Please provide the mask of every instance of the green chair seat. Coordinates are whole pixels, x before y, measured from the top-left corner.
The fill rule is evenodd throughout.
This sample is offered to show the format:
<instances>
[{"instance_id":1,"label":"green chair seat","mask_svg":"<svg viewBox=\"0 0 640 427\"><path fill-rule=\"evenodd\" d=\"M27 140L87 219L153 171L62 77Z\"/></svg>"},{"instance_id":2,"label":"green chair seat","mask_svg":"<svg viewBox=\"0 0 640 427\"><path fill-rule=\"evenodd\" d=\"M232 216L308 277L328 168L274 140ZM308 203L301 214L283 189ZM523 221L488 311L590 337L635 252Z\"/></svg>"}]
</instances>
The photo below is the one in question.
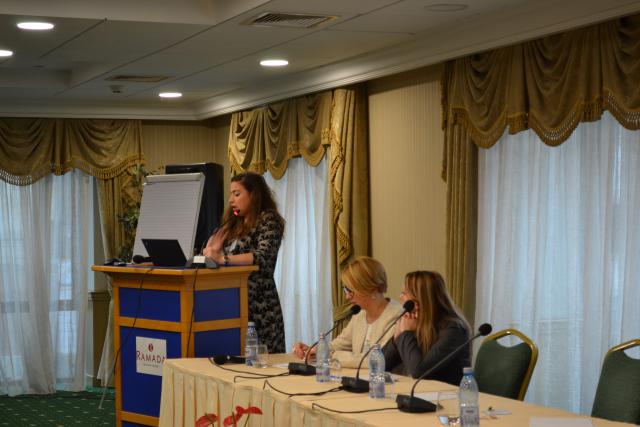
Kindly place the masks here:
<instances>
[{"instance_id":1,"label":"green chair seat","mask_svg":"<svg viewBox=\"0 0 640 427\"><path fill-rule=\"evenodd\" d=\"M628 341L609 350L604 360L600 377L597 388L591 415L599 418L636 424L640 424L640 359L634 359L625 354L624 350L640 345L640 339Z\"/></svg>"},{"instance_id":2,"label":"green chair seat","mask_svg":"<svg viewBox=\"0 0 640 427\"><path fill-rule=\"evenodd\" d=\"M538 351L534 343L525 335L514 329L508 329L498 332L486 338L479 349L476 359L474 373L480 392L491 394L514 399L523 400L537 360ZM502 346L497 340L507 335L511 335L519 337L523 342L511 347Z\"/></svg>"}]
</instances>

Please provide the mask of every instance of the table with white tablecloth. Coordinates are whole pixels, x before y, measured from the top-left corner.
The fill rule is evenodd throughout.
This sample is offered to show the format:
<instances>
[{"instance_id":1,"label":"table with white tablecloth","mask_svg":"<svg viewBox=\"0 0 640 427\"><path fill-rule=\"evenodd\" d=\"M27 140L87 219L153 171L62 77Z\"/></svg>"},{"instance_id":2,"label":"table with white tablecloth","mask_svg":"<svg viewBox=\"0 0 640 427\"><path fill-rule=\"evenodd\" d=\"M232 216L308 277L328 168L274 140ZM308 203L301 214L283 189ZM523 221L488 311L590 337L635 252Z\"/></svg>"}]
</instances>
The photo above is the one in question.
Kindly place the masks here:
<instances>
[{"instance_id":1,"label":"table with white tablecloth","mask_svg":"<svg viewBox=\"0 0 640 427\"><path fill-rule=\"evenodd\" d=\"M243 414L238 425L243 426L249 415L247 426L257 427L308 426L326 427L385 426L440 426L437 413L411 414L400 412L392 398L372 399L366 394L354 394L338 389L338 383L317 383L314 376L305 377L289 375L255 379L255 375L276 375L286 373L286 362L293 360L293 355L272 355L270 359L271 367L259 369L242 365L226 364L218 367L208 359L169 359L164 362L160 416L160 427L194 426L197 420L207 414L214 414L218 420L216 425L223 426L222 421L240 408L257 407L263 414ZM480 409L492 408L509 412L509 414L490 417L483 413L481 421L482 426L496 427L568 425L572 422L599 427L631 425L576 415L572 413L481 393L479 399ZM456 387L445 383L434 381L420 381L415 392L435 395L440 391L456 391ZM387 391L391 395L408 393L415 382L412 378L398 376L396 381ZM354 376L355 370L343 369L343 375ZM360 377L368 378L367 370L363 370ZM326 392L320 395L312 394Z\"/></svg>"}]
</instances>

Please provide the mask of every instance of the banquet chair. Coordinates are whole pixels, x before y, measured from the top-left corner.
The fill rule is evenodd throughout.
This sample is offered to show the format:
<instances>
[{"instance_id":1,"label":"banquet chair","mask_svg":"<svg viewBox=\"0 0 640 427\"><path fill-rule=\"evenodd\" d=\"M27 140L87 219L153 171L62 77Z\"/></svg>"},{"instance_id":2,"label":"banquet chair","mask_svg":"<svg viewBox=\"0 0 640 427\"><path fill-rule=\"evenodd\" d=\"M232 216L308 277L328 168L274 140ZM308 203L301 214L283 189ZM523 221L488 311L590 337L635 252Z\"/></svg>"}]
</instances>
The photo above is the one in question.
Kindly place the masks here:
<instances>
[{"instance_id":1,"label":"banquet chair","mask_svg":"<svg viewBox=\"0 0 640 427\"><path fill-rule=\"evenodd\" d=\"M640 359L636 359L624 354L626 350L640 345L640 339L635 339L620 344L610 349L605 356L597 388L591 415L594 417L603 418L614 421L620 421L635 424L640 424Z\"/></svg>"},{"instance_id":2,"label":"banquet chair","mask_svg":"<svg viewBox=\"0 0 640 427\"><path fill-rule=\"evenodd\" d=\"M475 364L474 373L480 392L491 394L514 399L523 400L538 358L538 349L531 339L516 329L506 329L497 332L484 339L478 351ZM514 336L523 341L516 345L509 347L501 345L498 340L507 336Z\"/></svg>"}]
</instances>

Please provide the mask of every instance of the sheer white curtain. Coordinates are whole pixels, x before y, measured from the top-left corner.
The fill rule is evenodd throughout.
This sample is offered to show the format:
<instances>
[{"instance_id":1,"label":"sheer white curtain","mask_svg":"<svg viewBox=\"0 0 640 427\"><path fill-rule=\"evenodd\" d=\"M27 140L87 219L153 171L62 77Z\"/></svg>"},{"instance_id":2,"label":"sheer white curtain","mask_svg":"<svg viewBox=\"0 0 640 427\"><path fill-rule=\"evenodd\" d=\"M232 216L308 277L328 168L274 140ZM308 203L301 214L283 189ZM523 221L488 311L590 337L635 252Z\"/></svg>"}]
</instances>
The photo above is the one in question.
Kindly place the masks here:
<instances>
[{"instance_id":1,"label":"sheer white curtain","mask_svg":"<svg viewBox=\"0 0 640 427\"><path fill-rule=\"evenodd\" d=\"M93 200L93 178L80 171L75 170L62 176L50 175L29 186L12 186L0 180L0 394L50 393L58 389L80 390L84 389L86 336L87 291L92 254Z\"/></svg>"},{"instance_id":2,"label":"sheer white curtain","mask_svg":"<svg viewBox=\"0 0 640 427\"><path fill-rule=\"evenodd\" d=\"M604 355L609 348L626 340L640 337L640 167L640 132L624 130L607 112L599 122L580 124L569 140L558 147L549 147L543 144L532 131L506 136L490 150L480 150L479 171L479 223L476 321L491 321L495 330L513 326L531 337L539 345L540 355L526 400L586 414L590 413Z\"/></svg>"},{"instance_id":3,"label":"sheer white curtain","mask_svg":"<svg viewBox=\"0 0 640 427\"><path fill-rule=\"evenodd\" d=\"M332 302L330 260L329 199L327 177L327 163L326 155L317 167L309 166L303 158L290 159L285 175L279 180L275 180L266 172L266 181L275 193L279 209L286 221L285 233L274 273L283 311L286 335L287 349L291 348L296 341L311 342L315 341L319 332L330 328L332 324Z\"/></svg>"}]
</instances>

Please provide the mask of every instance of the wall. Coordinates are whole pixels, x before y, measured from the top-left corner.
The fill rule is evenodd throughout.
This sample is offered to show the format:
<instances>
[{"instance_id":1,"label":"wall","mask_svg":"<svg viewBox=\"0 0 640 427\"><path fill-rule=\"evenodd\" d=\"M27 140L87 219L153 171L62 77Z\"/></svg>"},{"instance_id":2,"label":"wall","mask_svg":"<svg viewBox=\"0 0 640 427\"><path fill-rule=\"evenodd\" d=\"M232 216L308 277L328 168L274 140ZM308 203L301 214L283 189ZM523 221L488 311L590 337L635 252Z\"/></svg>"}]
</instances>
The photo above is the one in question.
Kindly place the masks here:
<instances>
[{"instance_id":1,"label":"wall","mask_svg":"<svg viewBox=\"0 0 640 427\"><path fill-rule=\"evenodd\" d=\"M215 141L214 130L210 121L196 122L166 121L143 121L142 128L143 150L146 162L146 169L151 173L163 173L166 164L174 164L208 162L216 162Z\"/></svg>"},{"instance_id":2,"label":"wall","mask_svg":"<svg viewBox=\"0 0 640 427\"><path fill-rule=\"evenodd\" d=\"M389 296L397 299L402 288L404 275L409 271L419 269L435 270L444 274L445 266L446 186L440 175L441 171L444 134L441 128L440 86L441 66L432 66L375 80L369 82L369 111L371 184L372 254L386 266L389 282Z\"/></svg>"},{"instance_id":3,"label":"wall","mask_svg":"<svg viewBox=\"0 0 640 427\"><path fill-rule=\"evenodd\" d=\"M211 120L211 124L213 131L215 143L215 154L216 162L224 166L224 195L225 207L229 196L229 181L231 174L227 153L231 115L227 115L225 116L217 117Z\"/></svg>"},{"instance_id":4,"label":"wall","mask_svg":"<svg viewBox=\"0 0 640 427\"><path fill-rule=\"evenodd\" d=\"M147 170L151 173L164 173L164 167L169 164L213 162L224 166L224 196L225 204L228 197L228 191L230 172L227 155L227 146L230 118L230 114L205 121L195 122L171 121L143 121L142 127L143 145L143 151L145 155Z\"/></svg>"}]
</instances>

